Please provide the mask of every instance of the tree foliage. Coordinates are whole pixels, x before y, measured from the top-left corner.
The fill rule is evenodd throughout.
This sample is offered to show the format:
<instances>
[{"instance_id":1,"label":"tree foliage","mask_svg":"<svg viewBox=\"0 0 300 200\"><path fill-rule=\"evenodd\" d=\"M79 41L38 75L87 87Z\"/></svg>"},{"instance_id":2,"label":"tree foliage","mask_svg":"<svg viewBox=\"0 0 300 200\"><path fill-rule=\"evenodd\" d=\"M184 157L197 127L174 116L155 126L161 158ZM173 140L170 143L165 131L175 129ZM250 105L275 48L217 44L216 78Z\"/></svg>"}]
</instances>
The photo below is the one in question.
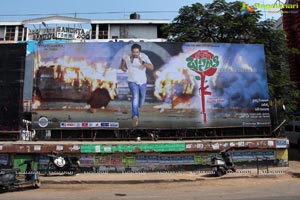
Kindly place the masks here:
<instances>
[{"instance_id":1,"label":"tree foliage","mask_svg":"<svg viewBox=\"0 0 300 200\"><path fill-rule=\"evenodd\" d=\"M168 37L168 41L181 42L208 42L231 43L264 44L266 57L266 61L270 99L280 98L284 101L288 111L292 111L296 109L296 105L300 95L300 91L296 89L296 84L290 80L289 67L287 58L289 53L295 53L295 50L287 49L285 34L283 30L278 30L274 29L275 21L269 19L262 21L260 20L262 15L258 10L241 16L242 2L237 1L233 2L227 2L224 0L214 0L212 3L203 5L200 3L196 3L189 6L182 7L179 11L179 15L175 17L171 24L166 25L163 30Z\"/></svg>"}]
</instances>

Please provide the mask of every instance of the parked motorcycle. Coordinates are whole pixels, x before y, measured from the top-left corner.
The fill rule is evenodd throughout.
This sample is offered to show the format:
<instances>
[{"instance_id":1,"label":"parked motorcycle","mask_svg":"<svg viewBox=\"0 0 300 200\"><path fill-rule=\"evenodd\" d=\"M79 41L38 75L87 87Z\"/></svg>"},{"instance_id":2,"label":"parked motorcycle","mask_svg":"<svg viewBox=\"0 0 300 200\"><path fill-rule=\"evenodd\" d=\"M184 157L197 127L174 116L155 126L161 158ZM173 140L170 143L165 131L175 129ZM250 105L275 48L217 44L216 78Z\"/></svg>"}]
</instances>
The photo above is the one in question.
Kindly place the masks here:
<instances>
[{"instance_id":1,"label":"parked motorcycle","mask_svg":"<svg viewBox=\"0 0 300 200\"><path fill-rule=\"evenodd\" d=\"M215 176L220 177L231 171L232 172L236 172L236 169L233 162L231 155L227 152L228 150L227 148L219 153L219 155L216 155L211 158L211 168L214 173Z\"/></svg>"},{"instance_id":2,"label":"parked motorcycle","mask_svg":"<svg viewBox=\"0 0 300 200\"><path fill-rule=\"evenodd\" d=\"M76 175L80 170L79 165L80 167L80 162L78 157L65 155L55 152L50 153L52 154L48 154L49 158L49 162L48 163L46 173L45 171L45 176L49 176L51 172L53 174L58 173L66 175Z\"/></svg>"},{"instance_id":3,"label":"parked motorcycle","mask_svg":"<svg viewBox=\"0 0 300 200\"><path fill-rule=\"evenodd\" d=\"M33 171L32 164L32 160L27 160L18 166L26 165L25 177L23 180L19 178L16 178L20 175L20 170L18 169L1 169L0 174L0 188L1 192L4 192L10 189L11 189L22 186L31 186L34 188L38 188L41 186L41 182L39 179L39 175L38 173Z\"/></svg>"}]
</instances>

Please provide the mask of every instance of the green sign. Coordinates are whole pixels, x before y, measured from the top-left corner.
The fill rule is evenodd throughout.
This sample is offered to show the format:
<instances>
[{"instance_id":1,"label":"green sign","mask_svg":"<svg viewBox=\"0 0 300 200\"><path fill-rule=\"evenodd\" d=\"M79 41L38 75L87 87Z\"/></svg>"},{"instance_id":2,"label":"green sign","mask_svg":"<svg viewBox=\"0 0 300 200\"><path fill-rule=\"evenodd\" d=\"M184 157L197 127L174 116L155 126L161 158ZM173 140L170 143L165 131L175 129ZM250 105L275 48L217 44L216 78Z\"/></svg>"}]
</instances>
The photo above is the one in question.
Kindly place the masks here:
<instances>
[{"instance_id":1,"label":"green sign","mask_svg":"<svg viewBox=\"0 0 300 200\"><path fill-rule=\"evenodd\" d=\"M97 145L82 145L81 148L81 153L108 153L123 152L127 152L131 153L136 152L184 152L185 150L185 143L163 143L161 144L130 144L110 145L105 145L101 144Z\"/></svg>"}]
</instances>

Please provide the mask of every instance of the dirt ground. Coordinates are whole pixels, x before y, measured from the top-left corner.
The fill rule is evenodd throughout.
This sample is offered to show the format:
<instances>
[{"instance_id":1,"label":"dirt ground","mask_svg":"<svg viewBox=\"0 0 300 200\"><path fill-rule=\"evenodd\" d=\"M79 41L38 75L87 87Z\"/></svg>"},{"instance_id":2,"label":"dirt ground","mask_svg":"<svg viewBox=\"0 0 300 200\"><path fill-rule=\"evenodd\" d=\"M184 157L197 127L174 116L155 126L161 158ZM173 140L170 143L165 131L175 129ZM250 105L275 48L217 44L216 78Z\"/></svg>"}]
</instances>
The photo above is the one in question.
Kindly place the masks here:
<instances>
[{"instance_id":1,"label":"dirt ground","mask_svg":"<svg viewBox=\"0 0 300 200\"><path fill-rule=\"evenodd\" d=\"M62 185L43 185L40 189L34 190L22 190L0 194L0 200L18 200L22 199L27 200L54 200L61 199L80 200L84 199L89 200L103 199L107 200L114 199L170 199L174 200L191 199L218 199L222 200L243 199L247 200L258 199L276 199L295 199L295 200L300 198L300 189L299 191L300 182L300 178L294 178L286 174L276 178L226 179L210 180L187 182L155 183L135 184L80 184L74 185L70 184Z\"/></svg>"}]
</instances>

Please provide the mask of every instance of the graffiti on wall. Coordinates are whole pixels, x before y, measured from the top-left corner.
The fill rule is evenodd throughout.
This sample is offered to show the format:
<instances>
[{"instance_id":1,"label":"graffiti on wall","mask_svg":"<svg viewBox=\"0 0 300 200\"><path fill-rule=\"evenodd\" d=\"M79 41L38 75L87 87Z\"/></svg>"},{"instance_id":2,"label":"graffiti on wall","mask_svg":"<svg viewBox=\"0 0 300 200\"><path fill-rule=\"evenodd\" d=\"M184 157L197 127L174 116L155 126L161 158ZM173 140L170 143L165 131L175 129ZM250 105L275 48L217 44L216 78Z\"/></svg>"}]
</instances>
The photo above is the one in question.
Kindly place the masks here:
<instances>
[{"instance_id":1,"label":"graffiti on wall","mask_svg":"<svg viewBox=\"0 0 300 200\"><path fill-rule=\"evenodd\" d=\"M258 159L263 160L261 159L275 160L275 151L257 151L255 152L233 152L231 153L232 157L235 162L253 161L254 161Z\"/></svg>"},{"instance_id":2,"label":"graffiti on wall","mask_svg":"<svg viewBox=\"0 0 300 200\"><path fill-rule=\"evenodd\" d=\"M107 171L122 172L126 170L137 171L170 170L173 169L179 170L189 166L197 168L201 166L209 166L211 157L217 153L215 152L179 153L165 153L153 152L151 153L121 154L105 154L99 153L79 154L75 155L80 158L80 167L84 170L88 169L102 171ZM275 150L269 150L247 151L232 151L231 154L234 161L237 165L244 162L254 162L258 159L260 161L267 160L271 163L278 164L283 166L287 164L288 158L288 150L279 149ZM34 162L34 168L40 171L44 171L47 167L49 157L45 155L30 155L26 154L20 155L14 155L2 154L0 157L0 164L7 165L11 156L15 168L19 168L19 164L28 159L32 159ZM21 172L26 169L21 168Z\"/></svg>"}]
</instances>

